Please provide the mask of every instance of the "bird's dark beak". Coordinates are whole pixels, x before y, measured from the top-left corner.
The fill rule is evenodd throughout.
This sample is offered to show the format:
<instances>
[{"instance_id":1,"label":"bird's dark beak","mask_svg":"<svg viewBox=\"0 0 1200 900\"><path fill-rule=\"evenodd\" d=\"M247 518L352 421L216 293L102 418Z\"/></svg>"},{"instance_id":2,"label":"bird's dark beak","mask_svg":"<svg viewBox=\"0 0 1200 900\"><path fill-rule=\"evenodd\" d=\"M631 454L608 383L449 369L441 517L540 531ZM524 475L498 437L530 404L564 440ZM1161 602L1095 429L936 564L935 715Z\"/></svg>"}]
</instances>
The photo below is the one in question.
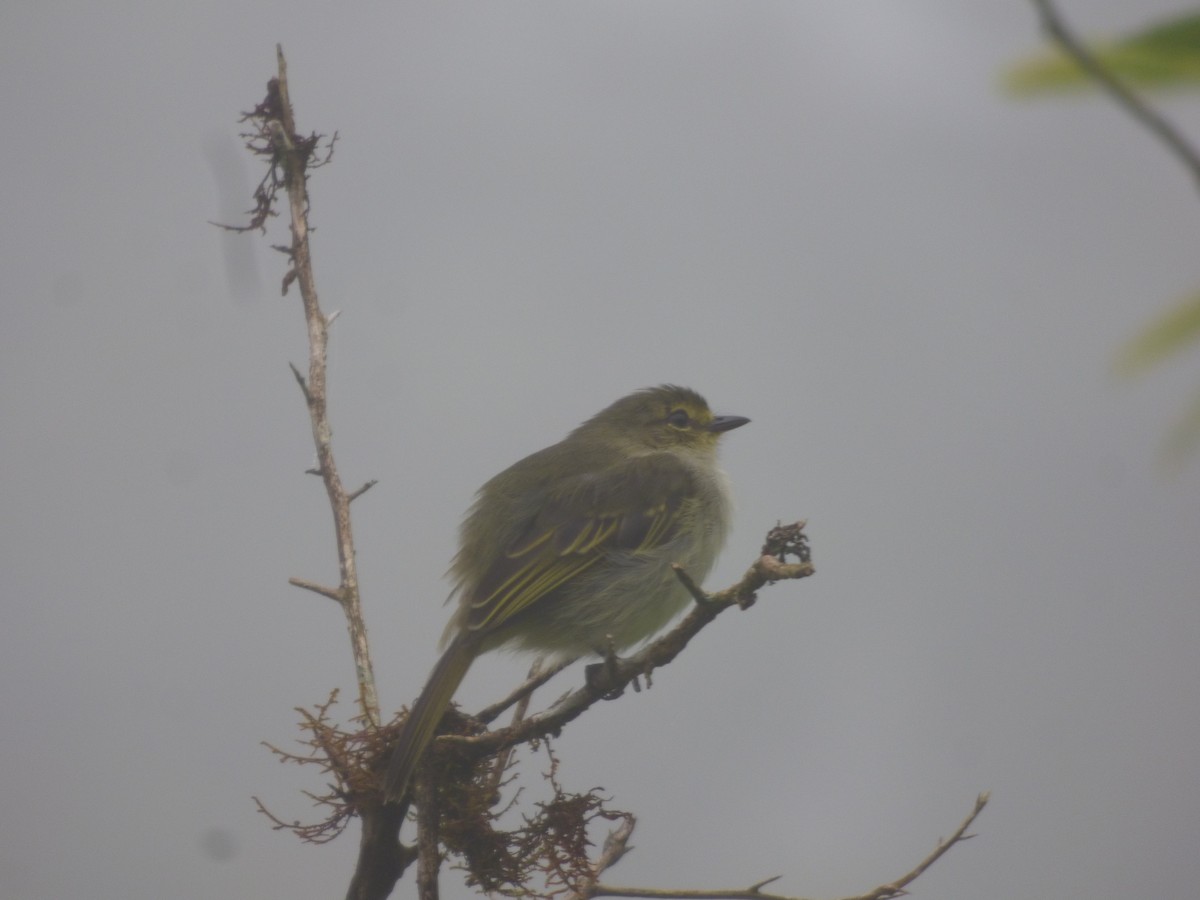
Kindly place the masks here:
<instances>
[{"instance_id":1,"label":"bird's dark beak","mask_svg":"<svg viewBox=\"0 0 1200 900\"><path fill-rule=\"evenodd\" d=\"M707 430L713 433L722 433L742 426L750 421L748 418L740 416L717 416L707 425Z\"/></svg>"}]
</instances>

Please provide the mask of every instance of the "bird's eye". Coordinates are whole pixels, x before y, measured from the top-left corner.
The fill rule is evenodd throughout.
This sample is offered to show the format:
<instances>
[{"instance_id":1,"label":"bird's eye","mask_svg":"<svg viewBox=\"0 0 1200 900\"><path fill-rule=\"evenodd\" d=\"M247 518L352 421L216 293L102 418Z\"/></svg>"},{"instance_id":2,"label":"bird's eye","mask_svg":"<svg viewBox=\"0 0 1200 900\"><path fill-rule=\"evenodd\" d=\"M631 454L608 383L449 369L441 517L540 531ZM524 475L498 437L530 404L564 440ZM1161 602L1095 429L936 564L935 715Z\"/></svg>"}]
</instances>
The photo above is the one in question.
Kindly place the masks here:
<instances>
[{"instance_id":1,"label":"bird's eye","mask_svg":"<svg viewBox=\"0 0 1200 900\"><path fill-rule=\"evenodd\" d=\"M667 417L667 423L676 428L686 428L690 422L690 417L686 410L680 409L675 409Z\"/></svg>"}]
</instances>

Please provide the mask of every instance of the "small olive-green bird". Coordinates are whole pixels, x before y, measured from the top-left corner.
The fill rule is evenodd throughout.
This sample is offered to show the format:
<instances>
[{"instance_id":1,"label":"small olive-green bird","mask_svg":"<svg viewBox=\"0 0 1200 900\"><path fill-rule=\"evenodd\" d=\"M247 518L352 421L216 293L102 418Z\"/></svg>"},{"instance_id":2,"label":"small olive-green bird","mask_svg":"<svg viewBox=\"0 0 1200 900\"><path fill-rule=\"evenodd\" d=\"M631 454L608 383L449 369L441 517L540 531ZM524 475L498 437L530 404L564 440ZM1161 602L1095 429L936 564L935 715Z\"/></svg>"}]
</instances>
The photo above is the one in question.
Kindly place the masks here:
<instances>
[{"instance_id":1,"label":"small olive-green bird","mask_svg":"<svg viewBox=\"0 0 1200 900\"><path fill-rule=\"evenodd\" d=\"M403 802L415 767L436 732L440 719L476 656L502 646L533 651L561 659L628 648L657 633L690 599L671 566L678 562L697 582L707 575L725 539L732 508L727 481L716 460L719 436L750 421L742 416L714 416L698 392L664 384L625 396L577 427L565 439L523 459L489 480L480 490L460 529L460 547L450 568L459 605L442 639L444 652L404 723L385 779L386 801Z\"/></svg>"}]
</instances>

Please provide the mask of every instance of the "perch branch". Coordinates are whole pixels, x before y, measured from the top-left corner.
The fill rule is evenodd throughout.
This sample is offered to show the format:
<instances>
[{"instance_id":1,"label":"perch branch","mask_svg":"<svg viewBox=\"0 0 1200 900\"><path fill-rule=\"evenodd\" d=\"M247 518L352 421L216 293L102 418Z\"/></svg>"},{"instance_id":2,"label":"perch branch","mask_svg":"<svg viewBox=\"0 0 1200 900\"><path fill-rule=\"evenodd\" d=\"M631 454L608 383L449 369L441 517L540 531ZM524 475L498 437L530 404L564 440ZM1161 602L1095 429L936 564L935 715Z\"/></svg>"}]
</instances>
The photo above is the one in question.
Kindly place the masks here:
<instances>
[{"instance_id":1,"label":"perch branch","mask_svg":"<svg viewBox=\"0 0 1200 900\"><path fill-rule=\"evenodd\" d=\"M442 735L435 742L470 747L473 753L482 757L541 736L557 734L563 727L601 699L618 694L639 676L646 675L674 659L698 633L721 613L732 606L745 608L753 602L757 591L768 584L781 580L807 577L816 571L809 559L803 533L804 522L778 527L771 532L761 555L750 567L739 582L725 589L706 596L705 602L695 604L679 625L632 656L612 659L612 664L598 667L586 685L569 693L547 710L508 727L476 735ZM780 562L778 546L787 546L787 552L800 555L799 563Z\"/></svg>"}]
</instances>

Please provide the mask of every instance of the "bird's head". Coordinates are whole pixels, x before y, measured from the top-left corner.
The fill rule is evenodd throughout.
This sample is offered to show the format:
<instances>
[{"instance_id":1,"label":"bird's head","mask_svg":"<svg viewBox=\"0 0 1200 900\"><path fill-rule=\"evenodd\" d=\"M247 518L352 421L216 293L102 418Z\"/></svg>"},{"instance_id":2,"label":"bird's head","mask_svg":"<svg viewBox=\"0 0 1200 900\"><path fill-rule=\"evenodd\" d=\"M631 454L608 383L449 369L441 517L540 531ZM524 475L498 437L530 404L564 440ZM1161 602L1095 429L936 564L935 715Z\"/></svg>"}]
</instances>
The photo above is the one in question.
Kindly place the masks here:
<instances>
[{"instance_id":1,"label":"bird's head","mask_svg":"<svg viewBox=\"0 0 1200 900\"><path fill-rule=\"evenodd\" d=\"M668 451L710 455L715 451L719 436L750 421L746 417L729 415L714 415L703 397L692 389L671 385L661 385L640 390L621 398L579 426L576 433L584 433L621 445L631 453L646 453Z\"/></svg>"}]
</instances>

